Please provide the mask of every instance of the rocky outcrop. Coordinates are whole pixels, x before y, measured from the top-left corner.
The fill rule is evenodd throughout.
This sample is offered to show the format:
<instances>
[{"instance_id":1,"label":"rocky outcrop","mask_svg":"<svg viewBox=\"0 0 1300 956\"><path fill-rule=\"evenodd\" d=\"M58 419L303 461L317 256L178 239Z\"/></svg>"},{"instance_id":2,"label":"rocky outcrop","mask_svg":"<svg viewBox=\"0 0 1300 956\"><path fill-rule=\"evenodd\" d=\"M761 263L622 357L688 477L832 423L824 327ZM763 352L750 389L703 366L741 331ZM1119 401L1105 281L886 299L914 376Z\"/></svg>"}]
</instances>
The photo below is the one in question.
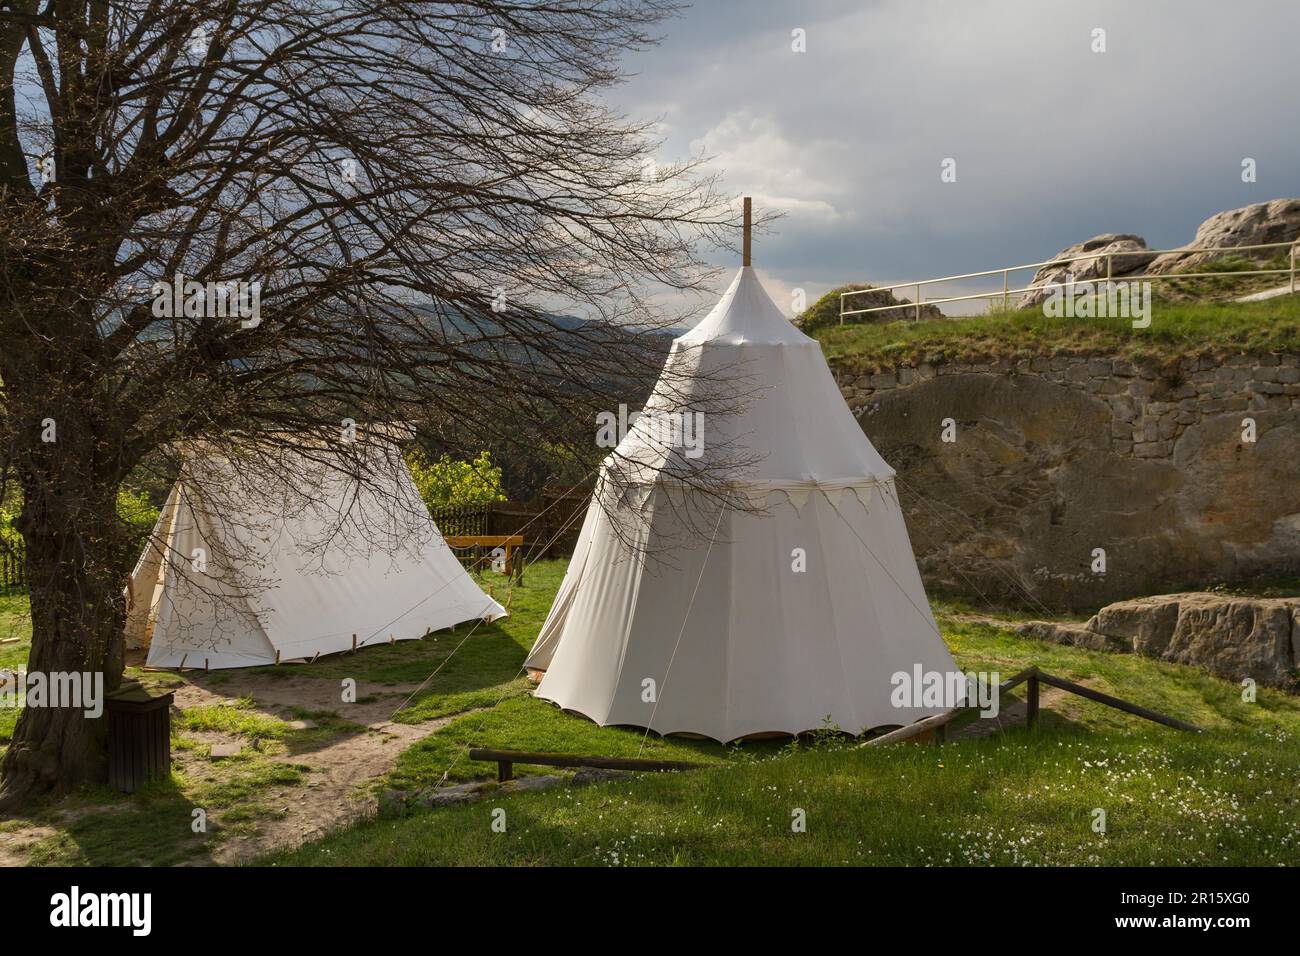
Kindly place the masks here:
<instances>
[{"instance_id":1,"label":"rocky outcrop","mask_svg":"<svg viewBox=\"0 0 1300 956\"><path fill-rule=\"evenodd\" d=\"M1203 222L1198 228L1194 239L1186 248L1187 252L1162 255L1153 261L1147 271L1157 274L1185 271L1196 268L1224 255L1220 252L1198 252L1194 250L1290 242L1300 239L1300 199L1278 199L1218 213ZM1264 261L1286 253L1285 249L1243 251L1246 258Z\"/></svg>"},{"instance_id":2,"label":"rocky outcrop","mask_svg":"<svg viewBox=\"0 0 1300 956\"><path fill-rule=\"evenodd\" d=\"M893 306L899 306L875 312L846 316L844 321L849 324L869 324L918 319L918 310L912 301L886 290L874 290L871 285L858 283L842 286L831 290L795 319L795 324L809 335L821 328L838 325L840 321L840 294L847 292L858 293L847 300L847 308L854 310ZM919 311L919 318L924 320L945 318L942 312L937 306L922 304Z\"/></svg>"},{"instance_id":3,"label":"rocky outcrop","mask_svg":"<svg viewBox=\"0 0 1300 956\"><path fill-rule=\"evenodd\" d=\"M1064 249L1037 272L1018 302L1023 307L1037 305L1047 298L1051 290L1041 287L1056 283L1075 281L1094 281L1108 277L1106 253L1112 253L1109 274L1113 278L1142 274L1163 274L1193 270L1228 254L1221 252L1200 252L1196 250L1300 241L1300 199L1277 199L1219 213L1204 221L1198 228L1193 240L1179 252L1157 255L1148 251L1147 243L1142 237L1128 234L1105 234ZM1262 262L1287 254L1285 248L1242 251L1242 257ZM1097 259L1073 262L1057 261L1093 253L1099 254Z\"/></svg>"},{"instance_id":4,"label":"rocky outcrop","mask_svg":"<svg viewBox=\"0 0 1300 956\"><path fill-rule=\"evenodd\" d=\"M1058 283L1093 281L1108 277L1115 278L1142 272L1147 265L1156 259L1156 254L1147 252L1147 244L1142 237L1126 234L1105 234L1064 249L1036 273L1027 292L1022 294L1019 304L1024 307L1040 304L1051 292L1051 286ZM1069 262L1076 257L1095 253L1096 258Z\"/></svg>"},{"instance_id":5,"label":"rocky outcrop","mask_svg":"<svg viewBox=\"0 0 1300 956\"><path fill-rule=\"evenodd\" d=\"M1219 676L1236 681L1251 678L1259 684L1295 691L1300 678L1300 597L1270 599L1237 597L1212 593L1196 592L1143 598L1115 603L1103 608L1083 626L1033 621L1018 627L1019 632L1034 638L1095 649L1135 653L1156 659L1202 667Z\"/></svg>"},{"instance_id":6,"label":"rocky outcrop","mask_svg":"<svg viewBox=\"0 0 1300 956\"><path fill-rule=\"evenodd\" d=\"M1203 354L1150 362L1084 354L959 362L935 351L894 367L858 366L852 358L832 361L842 393L875 446L898 473L898 490L923 575L929 587L1030 606L1087 609L1132 596L1300 575L1300 352Z\"/></svg>"}]
</instances>

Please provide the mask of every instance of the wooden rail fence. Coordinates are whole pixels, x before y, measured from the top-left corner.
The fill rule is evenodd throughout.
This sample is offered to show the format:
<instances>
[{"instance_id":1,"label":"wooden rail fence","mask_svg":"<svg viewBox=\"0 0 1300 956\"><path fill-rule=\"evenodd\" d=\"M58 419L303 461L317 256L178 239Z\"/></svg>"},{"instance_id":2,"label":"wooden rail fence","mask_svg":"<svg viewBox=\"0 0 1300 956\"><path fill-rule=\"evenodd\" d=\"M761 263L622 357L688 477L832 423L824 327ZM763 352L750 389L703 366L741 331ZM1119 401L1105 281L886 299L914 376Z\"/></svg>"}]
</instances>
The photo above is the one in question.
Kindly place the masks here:
<instances>
[{"instance_id":1,"label":"wooden rail fence","mask_svg":"<svg viewBox=\"0 0 1300 956\"><path fill-rule=\"evenodd\" d=\"M5 591L21 589L25 587L26 583L25 551L21 543L9 540L0 539L0 591Z\"/></svg>"},{"instance_id":2,"label":"wooden rail fence","mask_svg":"<svg viewBox=\"0 0 1300 956\"><path fill-rule=\"evenodd\" d=\"M1036 666L1031 666L1002 682L998 687L999 697L1022 683L1026 685L1026 724L1031 727L1036 726L1040 711L1040 686L1046 684L1136 716L1177 729L1198 734L1201 730L1194 725L1042 671ZM860 746L878 746L919 737L929 733L937 740L945 740L948 725L957 718L979 709L977 705L963 705L903 727L867 741Z\"/></svg>"},{"instance_id":3,"label":"wooden rail fence","mask_svg":"<svg viewBox=\"0 0 1300 956\"><path fill-rule=\"evenodd\" d=\"M469 758L476 761L494 762L498 763L498 781L504 782L513 778L513 764L538 765L571 768L587 768L635 771L663 772L696 769L704 765L689 762L594 756L541 752L531 752L482 748L471 748Z\"/></svg>"},{"instance_id":4,"label":"wooden rail fence","mask_svg":"<svg viewBox=\"0 0 1300 956\"><path fill-rule=\"evenodd\" d=\"M431 509L431 515L444 538L487 538L522 535L524 560L528 562L545 557L561 557L571 555L576 544L581 523L580 511L587 507L590 490L551 491L547 489L530 502L506 501L485 504ZM472 549L461 549L456 554L466 567L481 566L481 555L475 554Z\"/></svg>"}]
</instances>

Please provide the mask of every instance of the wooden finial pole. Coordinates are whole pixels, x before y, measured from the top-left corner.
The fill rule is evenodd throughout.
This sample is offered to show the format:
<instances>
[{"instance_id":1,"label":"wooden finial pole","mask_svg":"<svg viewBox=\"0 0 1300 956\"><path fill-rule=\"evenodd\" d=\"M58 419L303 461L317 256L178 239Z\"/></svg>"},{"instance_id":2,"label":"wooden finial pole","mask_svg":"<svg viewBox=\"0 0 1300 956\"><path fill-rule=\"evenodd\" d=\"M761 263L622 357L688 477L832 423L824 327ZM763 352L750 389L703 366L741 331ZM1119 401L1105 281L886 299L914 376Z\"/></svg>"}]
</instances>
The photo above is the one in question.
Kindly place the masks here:
<instances>
[{"instance_id":1,"label":"wooden finial pole","mask_svg":"<svg viewBox=\"0 0 1300 956\"><path fill-rule=\"evenodd\" d=\"M751 235L752 213L752 201L750 197L744 197L743 202L743 266L747 267L751 266Z\"/></svg>"}]
</instances>

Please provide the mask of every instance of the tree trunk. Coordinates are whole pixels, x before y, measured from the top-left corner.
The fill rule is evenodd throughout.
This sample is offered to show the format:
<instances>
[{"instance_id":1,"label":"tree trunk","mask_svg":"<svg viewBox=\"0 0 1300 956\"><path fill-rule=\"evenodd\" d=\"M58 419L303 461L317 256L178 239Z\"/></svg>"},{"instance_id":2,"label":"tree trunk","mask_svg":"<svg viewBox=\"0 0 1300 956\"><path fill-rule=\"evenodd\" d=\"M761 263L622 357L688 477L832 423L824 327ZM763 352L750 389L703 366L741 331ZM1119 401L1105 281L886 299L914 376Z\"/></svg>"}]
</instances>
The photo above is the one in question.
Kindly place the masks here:
<instances>
[{"instance_id":1,"label":"tree trunk","mask_svg":"<svg viewBox=\"0 0 1300 956\"><path fill-rule=\"evenodd\" d=\"M28 587L31 595L32 646L27 669L28 674L102 673L105 694L119 687L123 666L122 529L116 521L115 489L94 480L78 481L79 477L93 474L93 468L69 468L62 455L37 453L23 471L24 508L17 523L26 545ZM0 770L0 809L11 810L40 795L63 793L106 780L106 718L87 718L84 707L24 706Z\"/></svg>"}]
</instances>

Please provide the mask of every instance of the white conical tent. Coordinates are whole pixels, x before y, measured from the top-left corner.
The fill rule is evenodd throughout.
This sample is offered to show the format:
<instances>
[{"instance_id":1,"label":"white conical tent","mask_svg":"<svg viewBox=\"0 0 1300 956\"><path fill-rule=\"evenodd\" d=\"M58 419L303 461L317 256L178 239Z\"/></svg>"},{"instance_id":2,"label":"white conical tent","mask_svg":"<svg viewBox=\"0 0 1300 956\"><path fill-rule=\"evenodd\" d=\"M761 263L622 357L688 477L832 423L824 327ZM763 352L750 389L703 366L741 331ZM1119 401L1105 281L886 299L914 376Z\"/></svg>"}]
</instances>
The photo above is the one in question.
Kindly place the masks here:
<instances>
[{"instance_id":1,"label":"white conical tent","mask_svg":"<svg viewBox=\"0 0 1300 956\"><path fill-rule=\"evenodd\" d=\"M744 267L705 321L675 341L645 412L605 464L621 479L600 478L564 581L525 666L544 673L536 694L600 723L647 727L659 733L690 732L725 741L762 733L798 733L832 725L856 734L875 727L907 724L944 708L895 704L893 674L957 672L931 614L894 488L894 472L875 451L842 399L816 341L802 334L779 312L750 268ZM732 413L705 418L703 461L744 448L754 459L730 484L759 508L725 508L665 476L661 468L672 451L645 424L675 407L690 408L691 383L716 381L725 368L758 385L752 400ZM685 547L686 522L702 530Z\"/></svg>"},{"instance_id":2,"label":"white conical tent","mask_svg":"<svg viewBox=\"0 0 1300 956\"><path fill-rule=\"evenodd\" d=\"M189 457L127 586L126 647L147 650L146 665L160 667L220 668L262 665L349 650L362 646L420 637L427 632L475 619L494 620L507 614L502 606L482 592L462 567L429 516L396 449L375 447L365 457L365 481L354 480L347 460L333 460L328 449L312 448L308 454L282 453L273 476L214 455L200 453Z\"/></svg>"}]
</instances>

